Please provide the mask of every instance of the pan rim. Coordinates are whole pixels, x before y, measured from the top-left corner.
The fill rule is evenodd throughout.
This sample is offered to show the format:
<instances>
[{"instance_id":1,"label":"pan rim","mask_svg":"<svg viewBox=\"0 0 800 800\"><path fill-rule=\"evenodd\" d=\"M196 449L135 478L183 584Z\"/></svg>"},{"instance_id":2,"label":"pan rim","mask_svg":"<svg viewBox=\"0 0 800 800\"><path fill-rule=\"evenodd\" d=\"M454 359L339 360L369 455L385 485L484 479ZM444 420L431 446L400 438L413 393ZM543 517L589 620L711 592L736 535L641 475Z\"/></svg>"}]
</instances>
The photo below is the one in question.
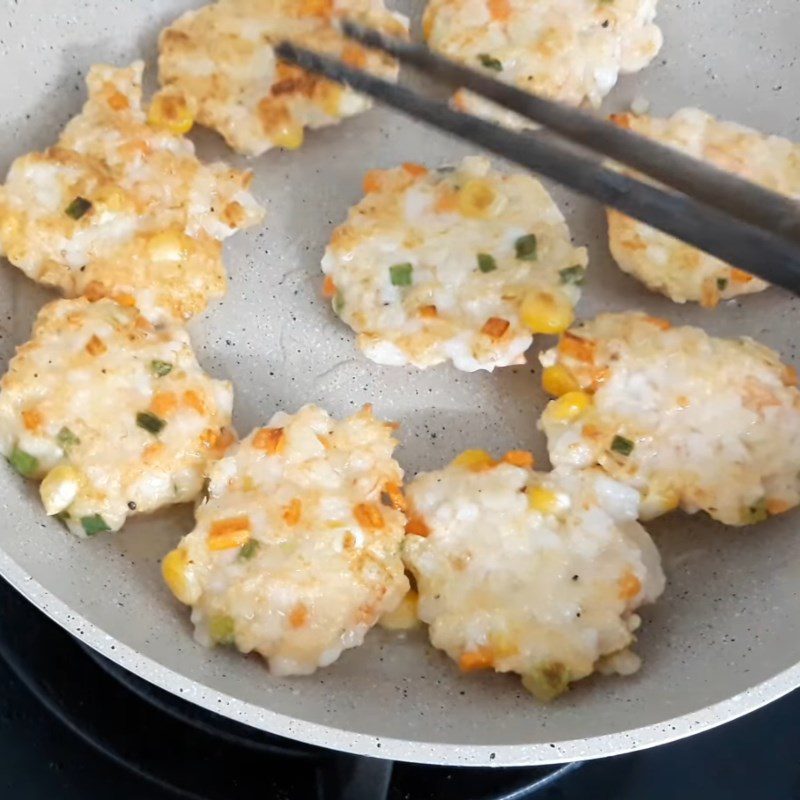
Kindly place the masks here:
<instances>
[{"instance_id":1,"label":"pan rim","mask_svg":"<svg viewBox=\"0 0 800 800\"><path fill-rule=\"evenodd\" d=\"M734 720L780 698L800 686L800 662L733 696L701 709L656 723L620 732L550 743L499 745L465 745L453 743L414 741L351 731L278 713L207 686L163 665L110 635L88 619L75 611L27 573L4 549L0 546L0 575L50 619L88 646L123 668L169 692L213 712L269 733L313 745L355 755L421 764L484 767L542 766L625 754L682 739Z\"/></svg>"}]
</instances>

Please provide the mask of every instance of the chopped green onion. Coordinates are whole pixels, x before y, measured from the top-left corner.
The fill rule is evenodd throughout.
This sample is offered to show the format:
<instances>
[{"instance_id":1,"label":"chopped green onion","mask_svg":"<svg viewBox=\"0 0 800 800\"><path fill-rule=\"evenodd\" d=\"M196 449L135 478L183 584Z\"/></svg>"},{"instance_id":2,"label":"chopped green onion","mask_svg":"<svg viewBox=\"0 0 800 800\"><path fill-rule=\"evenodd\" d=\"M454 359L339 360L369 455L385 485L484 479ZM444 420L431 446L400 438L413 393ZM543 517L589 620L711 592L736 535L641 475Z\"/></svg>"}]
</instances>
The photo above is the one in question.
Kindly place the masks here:
<instances>
[{"instance_id":1,"label":"chopped green onion","mask_svg":"<svg viewBox=\"0 0 800 800\"><path fill-rule=\"evenodd\" d=\"M390 267L390 276L392 285L397 286L408 286L412 285L413 266L409 263L403 263L399 264L396 264Z\"/></svg>"},{"instance_id":2,"label":"chopped green onion","mask_svg":"<svg viewBox=\"0 0 800 800\"><path fill-rule=\"evenodd\" d=\"M503 65L500 60L486 53L478 54L478 59L483 66L487 68L498 72L503 70Z\"/></svg>"},{"instance_id":3,"label":"chopped green onion","mask_svg":"<svg viewBox=\"0 0 800 800\"><path fill-rule=\"evenodd\" d=\"M214 615L209 621L209 633L212 640L217 644L227 645L234 643L235 633L235 628L233 619L229 616L225 615Z\"/></svg>"},{"instance_id":4,"label":"chopped green onion","mask_svg":"<svg viewBox=\"0 0 800 800\"><path fill-rule=\"evenodd\" d=\"M724 278L717 278L716 283L718 290L723 291L727 288L728 283L728 279Z\"/></svg>"},{"instance_id":5,"label":"chopped green onion","mask_svg":"<svg viewBox=\"0 0 800 800\"><path fill-rule=\"evenodd\" d=\"M533 261L537 259L537 237L533 234L529 234L521 237L516 240L515 245L516 257L521 260L529 261Z\"/></svg>"},{"instance_id":6,"label":"chopped green onion","mask_svg":"<svg viewBox=\"0 0 800 800\"><path fill-rule=\"evenodd\" d=\"M252 558L260 547L260 542L256 539L250 538L240 549L238 556L239 560L248 560Z\"/></svg>"},{"instance_id":7,"label":"chopped green onion","mask_svg":"<svg viewBox=\"0 0 800 800\"><path fill-rule=\"evenodd\" d=\"M488 273L497 269L496 259L492 255L484 253L478 253L477 258L478 267L482 273Z\"/></svg>"},{"instance_id":8,"label":"chopped green onion","mask_svg":"<svg viewBox=\"0 0 800 800\"><path fill-rule=\"evenodd\" d=\"M136 422L139 427L155 435L161 432L166 425L165 421L151 412L139 412L136 417Z\"/></svg>"},{"instance_id":9,"label":"chopped green onion","mask_svg":"<svg viewBox=\"0 0 800 800\"><path fill-rule=\"evenodd\" d=\"M9 462L14 469L23 477L31 477L37 472L39 465L38 459L32 455L16 447L15 447L9 457Z\"/></svg>"},{"instance_id":10,"label":"chopped green onion","mask_svg":"<svg viewBox=\"0 0 800 800\"><path fill-rule=\"evenodd\" d=\"M582 266L577 265L566 268L559 271L562 283L567 284L581 285L584 283L585 275L585 270Z\"/></svg>"},{"instance_id":11,"label":"chopped green onion","mask_svg":"<svg viewBox=\"0 0 800 800\"><path fill-rule=\"evenodd\" d=\"M344 297L341 290L337 290L333 300L333 309L336 314L340 314L344 307L345 303Z\"/></svg>"},{"instance_id":12,"label":"chopped green onion","mask_svg":"<svg viewBox=\"0 0 800 800\"><path fill-rule=\"evenodd\" d=\"M65 213L74 220L78 220L91 210L92 206L91 201L79 196L72 200L65 210Z\"/></svg>"},{"instance_id":13,"label":"chopped green onion","mask_svg":"<svg viewBox=\"0 0 800 800\"><path fill-rule=\"evenodd\" d=\"M80 440L78 436L67 427L62 427L56 437L56 441L63 450L67 450L76 445L80 444Z\"/></svg>"},{"instance_id":14,"label":"chopped green onion","mask_svg":"<svg viewBox=\"0 0 800 800\"><path fill-rule=\"evenodd\" d=\"M611 444L611 450L625 456L630 455L634 448L634 442L620 435L615 435L615 436Z\"/></svg>"},{"instance_id":15,"label":"chopped green onion","mask_svg":"<svg viewBox=\"0 0 800 800\"><path fill-rule=\"evenodd\" d=\"M158 377L163 377L169 374L173 369L173 365L168 362L160 360L152 360L150 366L152 373Z\"/></svg>"},{"instance_id":16,"label":"chopped green onion","mask_svg":"<svg viewBox=\"0 0 800 800\"><path fill-rule=\"evenodd\" d=\"M81 524L87 536L93 536L100 533L109 532L111 529L101 515L97 514L85 516L80 519Z\"/></svg>"}]
</instances>

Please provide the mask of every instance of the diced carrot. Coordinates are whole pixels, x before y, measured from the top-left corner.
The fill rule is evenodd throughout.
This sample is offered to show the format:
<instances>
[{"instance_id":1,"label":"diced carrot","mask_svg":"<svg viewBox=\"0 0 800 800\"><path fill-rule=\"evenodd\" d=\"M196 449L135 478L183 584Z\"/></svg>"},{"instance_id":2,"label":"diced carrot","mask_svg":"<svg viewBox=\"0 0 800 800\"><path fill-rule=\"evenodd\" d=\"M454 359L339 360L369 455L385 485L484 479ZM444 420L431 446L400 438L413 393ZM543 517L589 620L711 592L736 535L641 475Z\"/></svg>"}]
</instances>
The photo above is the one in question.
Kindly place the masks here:
<instances>
[{"instance_id":1,"label":"diced carrot","mask_svg":"<svg viewBox=\"0 0 800 800\"><path fill-rule=\"evenodd\" d=\"M363 190L365 194L374 193L381 190L383 183L383 170L369 170L365 175L363 181Z\"/></svg>"},{"instance_id":2,"label":"diced carrot","mask_svg":"<svg viewBox=\"0 0 800 800\"><path fill-rule=\"evenodd\" d=\"M232 201L231 203L227 204L223 211L223 219L230 227L237 228L241 226L247 219L247 214L243 206L237 201Z\"/></svg>"},{"instance_id":3,"label":"diced carrot","mask_svg":"<svg viewBox=\"0 0 800 800\"><path fill-rule=\"evenodd\" d=\"M377 530L383 527L385 523L383 515L379 507L374 503L361 503L354 506L353 513L360 526L368 530Z\"/></svg>"},{"instance_id":4,"label":"diced carrot","mask_svg":"<svg viewBox=\"0 0 800 800\"><path fill-rule=\"evenodd\" d=\"M298 629L303 627L307 624L309 617L309 612L307 608L303 603L298 603L292 610L289 616L289 622L292 628Z\"/></svg>"},{"instance_id":5,"label":"diced carrot","mask_svg":"<svg viewBox=\"0 0 800 800\"><path fill-rule=\"evenodd\" d=\"M502 460L505 462L518 467L527 468L532 468L534 464L534 457L529 451L513 450L506 453Z\"/></svg>"},{"instance_id":6,"label":"diced carrot","mask_svg":"<svg viewBox=\"0 0 800 800\"><path fill-rule=\"evenodd\" d=\"M422 518L416 514L412 514L409 518L405 527L406 534L415 535L423 537L427 537L430 533L430 529Z\"/></svg>"},{"instance_id":7,"label":"diced carrot","mask_svg":"<svg viewBox=\"0 0 800 800\"><path fill-rule=\"evenodd\" d=\"M463 89L459 89L453 96L452 103L454 108L458 111L468 111L467 93Z\"/></svg>"},{"instance_id":8,"label":"diced carrot","mask_svg":"<svg viewBox=\"0 0 800 800\"><path fill-rule=\"evenodd\" d=\"M798 386L798 373L796 368L791 365L785 365L782 374L782 382L787 386Z\"/></svg>"},{"instance_id":9,"label":"diced carrot","mask_svg":"<svg viewBox=\"0 0 800 800\"><path fill-rule=\"evenodd\" d=\"M594 362L595 344L593 340L581 338L567 331L563 335L559 343L558 348L559 354L565 357L570 357L586 363L590 363Z\"/></svg>"},{"instance_id":10,"label":"diced carrot","mask_svg":"<svg viewBox=\"0 0 800 800\"><path fill-rule=\"evenodd\" d=\"M153 397L149 409L153 413L162 418L167 416L176 410L178 405L178 400L176 394L172 392L158 392Z\"/></svg>"},{"instance_id":11,"label":"diced carrot","mask_svg":"<svg viewBox=\"0 0 800 800\"><path fill-rule=\"evenodd\" d=\"M400 486L395 483L387 483L384 487L384 491L388 497L393 507L404 512L407 506L407 502Z\"/></svg>"},{"instance_id":12,"label":"diced carrot","mask_svg":"<svg viewBox=\"0 0 800 800\"><path fill-rule=\"evenodd\" d=\"M219 432L211 428L207 428L202 433L200 437L201 444L209 448L215 448L219 438Z\"/></svg>"},{"instance_id":13,"label":"diced carrot","mask_svg":"<svg viewBox=\"0 0 800 800\"><path fill-rule=\"evenodd\" d=\"M602 368L594 368L591 372L591 382L586 391L596 392L600 387L608 378L610 374L610 370L607 366Z\"/></svg>"},{"instance_id":14,"label":"diced carrot","mask_svg":"<svg viewBox=\"0 0 800 800\"><path fill-rule=\"evenodd\" d=\"M302 0L297 5L300 16L313 16L326 18L331 16L333 12L333 5L332 0Z\"/></svg>"},{"instance_id":15,"label":"diced carrot","mask_svg":"<svg viewBox=\"0 0 800 800\"><path fill-rule=\"evenodd\" d=\"M649 323L664 331L668 330L672 327L670 322L667 320L659 317L651 316L645 316L644 321Z\"/></svg>"},{"instance_id":16,"label":"diced carrot","mask_svg":"<svg viewBox=\"0 0 800 800\"><path fill-rule=\"evenodd\" d=\"M153 442L145 447L142 457L146 464L152 464L163 452L166 449L164 444L160 442Z\"/></svg>"},{"instance_id":17,"label":"diced carrot","mask_svg":"<svg viewBox=\"0 0 800 800\"><path fill-rule=\"evenodd\" d=\"M119 305L128 308L132 308L136 306L136 300L132 295L125 293L114 294L113 298Z\"/></svg>"},{"instance_id":18,"label":"diced carrot","mask_svg":"<svg viewBox=\"0 0 800 800\"><path fill-rule=\"evenodd\" d=\"M701 286L700 306L704 308L712 309L718 306L721 297L719 289L715 280L711 279L706 279Z\"/></svg>"},{"instance_id":19,"label":"diced carrot","mask_svg":"<svg viewBox=\"0 0 800 800\"><path fill-rule=\"evenodd\" d=\"M445 186L440 193L434 205L434 210L438 213L447 213L455 211L458 205L457 193L449 188Z\"/></svg>"},{"instance_id":20,"label":"diced carrot","mask_svg":"<svg viewBox=\"0 0 800 800\"><path fill-rule=\"evenodd\" d=\"M90 302L94 303L106 296L103 284L98 281L91 281L84 289L83 294Z\"/></svg>"},{"instance_id":21,"label":"diced carrot","mask_svg":"<svg viewBox=\"0 0 800 800\"><path fill-rule=\"evenodd\" d=\"M404 162L402 166L404 170L414 177L420 177L426 175L428 172L428 168L420 164L412 162Z\"/></svg>"},{"instance_id":22,"label":"diced carrot","mask_svg":"<svg viewBox=\"0 0 800 800\"><path fill-rule=\"evenodd\" d=\"M225 427L220 430L215 443L214 446L215 451L219 454L224 453L231 444L237 440L233 430L230 428Z\"/></svg>"},{"instance_id":23,"label":"diced carrot","mask_svg":"<svg viewBox=\"0 0 800 800\"><path fill-rule=\"evenodd\" d=\"M240 516L216 521L212 525L209 531L208 544L210 550L215 551L239 547L246 543L250 537L251 529L251 523L248 516Z\"/></svg>"},{"instance_id":24,"label":"diced carrot","mask_svg":"<svg viewBox=\"0 0 800 800\"><path fill-rule=\"evenodd\" d=\"M746 272L737 268L731 268L731 280L736 283L748 283L753 280L753 276Z\"/></svg>"},{"instance_id":25,"label":"diced carrot","mask_svg":"<svg viewBox=\"0 0 800 800\"><path fill-rule=\"evenodd\" d=\"M492 668L494 662L493 653L491 649L487 647L480 647L478 650L462 653L459 659L459 665L462 671L469 672Z\"/></svg>"},{"instance_id":26,"label":"diced carrot","mask_svg":"<svg viewBox=\"0 0 800 800\"><path fill-rule=\"evenodd\" d=\"M619 589L619 598L625 600L632 600L638 596L642 589L642 584L638 577L628 570L620 579L618 583Z\"/></svg>"},{"instance_id":27,"label":"diced carrot","mask_svg":"<svg viewBox=\"0 0 800 800\"><path fill-rule=\"evenodd\" d=\"M293 526L299 523L302 513L302 501L298 498L294 498L285 508L282 515L285 523L290 526Z\"/></svg>"},{"instance_id":28,"label":"diced carrot","mask_svg":"<svg viewBox=\"0 0 800 800\"><path fill-rule=\"evenodd\" d=\"M609 116L610 121L616 125L623 128L628 128L632 127L631 123L632 119L632 115L627 113L616 113Z\"/></svg>"},{"instance_id":29,"label":"diced carrot","mask_svg":"<svg viewBox=\"0 0 800 800\"><path fill-rule=\"evenodd\" d=\"M367 63L367 55L364 48L352 42L347 42L343 49L341 57L343 62L349 66L358 69L363 69Z\"/></svg>"},{"instance_id":30,"label":"diced carrot","mask_svg":"<svg viewBox=\"0 0 800 800\"><path fill-rule=\"evenodd\" d=\"M775 515L783 513L789 510L792 506L789 502L778 498L771 498L766 500L766 509L770 515Z\"/></svg>"},{"instance_id":31,"label":"diced carrot","mask_svg":"<svg viewBox=\"0 0 800 800\"><path fill-rule=\"evenodd\" d=\"M109 107L115 111L121 111L129 108L130 104L126 96L117 90L113 90L107 100Z\"/></svg>"},{"instance_id":32,"label":"diced carrot","mask_svg":"<svg viewBox=\"0 0 800 800\"><path fill-rule=\"evenodd\" d=\"M421 317L428 319L436 318L438 313L436 305L426 305L420 307L418 312Z\"/></svg>"},{"instance_id":33,"label":"diced carrot","mask_svg":"<svg viewBox=\"0 0 800 800\"><path fill-rule=\"evenodd\" d=\"M329 299L333 298L336 294L337 290L332 276L328 275L324 278L323 287L323 296Z\"/></svg>"},{"instance_id":34,"label":"diced carrot","mask_svg":"<svg viewBox=\"0 0 800 800\"><path fill-rule=\"evenodd\" d=\"M262 428L253 436L253 446L257 449L266 451L270 455L274 455L280 453L284 450L286 442L285 431L281 428Z\"/></svg>"},{"instance_id":35,"label":"diced carrot","mask_svg":"<svg viewBox=\"0 0 800 800\"><path fill-rule=\"evenodd\" d=\"M491 317L484 325L481 330L482 333L494 339L501 339L510 327L510 322L504 319L495 317Z\"/></svg>"},{"instance_id":36,"label":"diced carrot","mask_svg":"<svg viewBox=\"0 0 800 800\"><path fill-rule=\"evenodd\" d=\"M201 396L195 390L186 390L183 395L183 405L184 405L194 410L201 415L206 413L206 406Z\"/></svg>"},{"instance_id":37,"label":"diced carrot","mask_svg":"<svg viewBox=\"0 0 800 800\"><path fill-rule=\"evenodd\" d=\"M509 19L511 12L511 8L509 0L489 0L488 6L491 17L494 21L503 22Z\"/></svg>"},{"instance_id":38,"label":"diced carrot","mask_svg":"<svg viewBox=\"0 0 800 800\"><path fill-rule=\"evenodd\" d=\"M93 335L86 344L85 348L88 353L93 356L103 355L107 351L107 347L101 339L95 335Z\"/></svg>"},{"instance_id":39,"label":"diced carrot","mask_svg":"<svg viewBox=\"0 0 800 800\"><path fill-rule=\"evenodd\" d=\"M27 410L24 410L21 415L25 429L31 432L35 432L41 427L43 420L42 414L37 409L31 409Z\"/></svg>"},{"instance_id":40,"label":"diced carrot","mask_svg":"<svg viewBox=\"0 0 800 800\"><path fill-rule=\"evenodd\" d=\"M140 315L136 317L134 324L136 328L143 331L150 332L154 330L153 326L144 316Z\"/></svg>"}]
</instances>

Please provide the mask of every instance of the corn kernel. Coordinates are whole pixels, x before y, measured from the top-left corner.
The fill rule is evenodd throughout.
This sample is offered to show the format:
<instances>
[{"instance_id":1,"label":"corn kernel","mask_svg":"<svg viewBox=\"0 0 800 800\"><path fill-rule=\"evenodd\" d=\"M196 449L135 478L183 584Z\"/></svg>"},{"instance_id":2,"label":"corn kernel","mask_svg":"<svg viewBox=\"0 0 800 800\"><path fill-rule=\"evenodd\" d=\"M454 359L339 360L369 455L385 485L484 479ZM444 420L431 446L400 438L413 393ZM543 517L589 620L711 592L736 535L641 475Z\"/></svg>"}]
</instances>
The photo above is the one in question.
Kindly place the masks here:
<instances>
[{"instance_id":1,"label":"corn kernel","mask_svg":"<svg viewBox=\"0 0 800 800\"><path fill-rule=\"evenodd\" d=\"M418 602L418 596L417 592L413 590L409 590L400 603L394 610L384 613L380 618L379 623L384 629L392 631L400 631L413 629L419 625L418 612L417 614Z\"/></svg>"},{"instance_id":2,"label":"corn kernel","mask_svg":"<svg viewBox=\"0 0 800 800\"><path fill-rule=\"evenodd\" d=\"M459 191L457 205L459 211L464 217L484 219L493 216L499 211L502 204L502 196L498 194L489 182L483 179L474 178L466 181Z\"/></svg>"},{"instance_id":3,"label":"corn kernel","mask_svg":"<svg viewBox=\"0 0 800 800\"><path fill-rule=\"evenodd\" d=\"M289 150L295 150L302 146L304 139L304 131L302 126L293 122L287 122L274 128L270 133L270 137L274 145Z\"/></svg>"},{"instance_id":4,"label":"corn kernel","mask_svg":"<svg viewBox=\"0 0 800 800\"><path fill-rule=\"evenodd\" d=\"M187 238L183 232L176 230L168 230L157 233L150 237L147 246L148 254L152 260L156 261L179 262L185 259L188 254L188 245Z\"/></svg>"},{"instance_id":5,"label":"corn kernel","mask_svg":"<svg viewBox=\"0 0 800 800\"><path fill-rule=\"evenodd\" d=\"M154 128L166 131L175 135L184 135L193 127L195 120L195 110L189 100L182 93L166 90L157 94L153 99L148 112L148 123Z\"/></svg>"},{"instance_id":6,"label":"corn kernel","mask_svg":"<svg viewBox=\"0 0 800 800\"><path fill-rule=\"evenodd\" d=\"M556 364L552 366L545 368L542 374L542 385L544 390L552 396L559 397L569 392L580 390L580 386L576 378L568 368L561 364Z\"/></svg>"},{"instance_id":7,"label":"corn kernel","mask_svg":"<svg viewBox=\"0 0 800 800\"><path fill-rule=\"evenodd\" d=\"M453 460L452 465L465 468L477 472L485 470L495 466L496 463L492 456L486 451L476 449L474 450L467 450L463 452Z\"/></svg>"},{"instance_id":8,"label":"corn kernel","mask_svg":"<svg viewBox=\"0 0 800 800\"><path fill-rule=\"evenodd\" d=\"M562 293L555 294L539 291L531 291L524 296L520 309L520 315L523 323L534 333L551 334L557 334L563 332L570 326L574 319L573 309L567 298Z\"/></svg>"},{"instance_id":9,"label":"corn kernel","mask_svg":"<svg viewBox=\"0 0 800 800\"><path fill-rule=\"evenodd\" d=\"M570 422L578 418L590 408L592 404L592 399L590 395L585 392L579 391L571 391L550 402L546 410L549 417L559 422Z\"/></svg>"},{"instance_id":10,"label":"corn kernel","mask_svg":"<svg viewBox=\"0 0 800 800\"><path fill-rule=\"evenodd\" d=\"M543 514L548 515L556 515L563 507L563 502L561 497L556 492L541 486L529 486L526 491L530 508Z\"/></svg>"},{"instance_id":11,"label":"corn kernel","mask_svg":"<svg viewBox=\"0 0 800 800\"><path fill-rule=\"evenodd\" d=\"M62 512L71 505L79 493L82 482L82 475L76 468L69 464L60 464L52 469L45 477L40 486L40 495L47 515L52 516Z\"/></svg>"},{"instance_id":12,"label":"corn kernel","mask_svg":"<svg viewBox=\"0 0 800 800\"><path fill-rule=\"evenodd\" d=\"M179 601L186 604L191 604L197 601L200 595L200 589L192 579L187 570L189 563L188 553L182 548L176 548L166 555L161 564L162 576L168 587Z\"/></svg>"}]
</instances>

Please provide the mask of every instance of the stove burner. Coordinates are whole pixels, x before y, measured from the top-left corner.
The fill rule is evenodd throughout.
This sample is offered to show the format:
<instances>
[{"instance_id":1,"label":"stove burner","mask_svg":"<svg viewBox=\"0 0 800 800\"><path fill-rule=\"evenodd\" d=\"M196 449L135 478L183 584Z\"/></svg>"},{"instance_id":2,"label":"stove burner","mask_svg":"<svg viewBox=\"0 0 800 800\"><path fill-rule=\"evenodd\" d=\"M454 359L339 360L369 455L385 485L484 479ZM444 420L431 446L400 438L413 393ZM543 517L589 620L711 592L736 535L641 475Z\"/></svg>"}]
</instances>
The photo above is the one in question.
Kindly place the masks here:
<instances>
[{"instance_id":1,"label":"stove burner","mask_svg":"<svg viewBox=\"0 0 800 800\"><path fill-rule=\"evenodd\" d=\"M543 790L580 765L484 769L448 768L398 763L338 753L274 736L210 712L145 682L76 641L0 579L0 655L29 690L76 735L121 766L151 781L170 797L192 800L237 800L259 796L285 800L465 800L525 800L542 797Z\"/></svg>"}]
</instances>

